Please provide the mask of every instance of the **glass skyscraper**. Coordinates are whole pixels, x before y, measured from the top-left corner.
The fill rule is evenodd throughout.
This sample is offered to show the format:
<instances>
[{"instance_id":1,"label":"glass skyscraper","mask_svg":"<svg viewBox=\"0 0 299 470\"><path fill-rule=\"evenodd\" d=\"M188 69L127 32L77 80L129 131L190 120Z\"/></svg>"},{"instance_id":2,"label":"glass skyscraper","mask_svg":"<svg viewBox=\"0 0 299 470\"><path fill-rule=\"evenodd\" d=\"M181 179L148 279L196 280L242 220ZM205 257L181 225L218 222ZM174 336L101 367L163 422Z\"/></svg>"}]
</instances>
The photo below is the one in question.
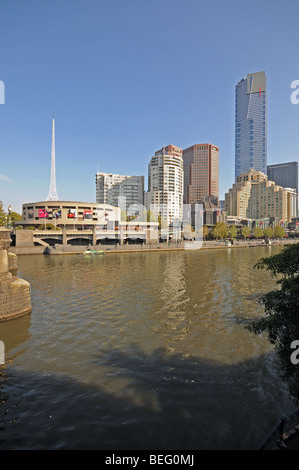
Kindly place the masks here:
<instances>
[{"instance_id":1,"label":"glass skyscraper","mask_svg":"<svg viewBox=\"0 0 299 470\"><path fill-rule=\"evenodd\" d=\"M266 119L267 103L266 82L265 71L246 75L248 76L239 81L235 88L235 179L242 173L248 172L252 168L267 174L267 117Z\"/></svg>"}]
</instances>

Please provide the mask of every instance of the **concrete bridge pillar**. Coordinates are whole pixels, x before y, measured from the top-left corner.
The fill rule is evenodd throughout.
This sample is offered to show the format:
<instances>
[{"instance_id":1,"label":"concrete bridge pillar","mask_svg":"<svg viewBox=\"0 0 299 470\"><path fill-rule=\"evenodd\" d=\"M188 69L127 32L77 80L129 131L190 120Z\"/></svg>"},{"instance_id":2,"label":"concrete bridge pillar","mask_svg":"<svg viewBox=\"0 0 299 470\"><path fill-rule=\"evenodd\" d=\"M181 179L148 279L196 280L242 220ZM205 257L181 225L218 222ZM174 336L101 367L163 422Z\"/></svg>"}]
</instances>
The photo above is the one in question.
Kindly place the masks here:
<instances>
[{"instance_id":1,"label":"concrete bridge pillar","mask_svg":"<svg viewBox=\"0 0 299 470\"><path fill-rule=\"evenodd\" d=\"M2 279L8 272L8 255L7 251L10 246L11 242L10 234L9 230L2 228L0 228L0 279Z\"/></svg>"},{"instance_id":2,"label":"concrete bridge pillar","mask_svg":"<svg viewBox=\"0 0 299 470\"><path fill-rule=\"evenodd\" d=\"M63 239L63 246L67 246L67 241L66 230L65 227L62 231Z\"/></svg>"},{"instance_id":3,"label":"concrete bridge pillar","mask_svg":"<svg viewBox=\"0 0 299 470\"><path fill-rule=\"evenodd\" d=\"M30 283L12 275L9 269L9 260L7 251L11 243L10 233L7 229L0 227L0 308L0 321L4 320L8 320L31 312L31 306Z\"/></svg>"},{"instance_id":4,"label":"concrete bridge pillar","mask_svg":"<svg viewBox=\"0 0 299 470\"><path fill-rule=\"evenodd\" d=\"M94 226L92 236L92 245L95 246L96 246L97 238L96 233L96 229Z\"/></svg>"}]
</instances>

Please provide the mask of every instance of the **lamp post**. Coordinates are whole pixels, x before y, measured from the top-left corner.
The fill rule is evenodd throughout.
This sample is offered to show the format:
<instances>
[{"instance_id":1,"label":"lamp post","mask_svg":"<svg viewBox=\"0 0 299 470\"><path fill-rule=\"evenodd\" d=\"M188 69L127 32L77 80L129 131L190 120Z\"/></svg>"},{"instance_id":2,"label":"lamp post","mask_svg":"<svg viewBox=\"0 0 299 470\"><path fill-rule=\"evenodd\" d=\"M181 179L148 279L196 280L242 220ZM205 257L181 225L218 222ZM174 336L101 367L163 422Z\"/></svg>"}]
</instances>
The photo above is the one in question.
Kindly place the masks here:
<instances>
[{"instance_id":1,"label":"lamp post","mask_svg":"<svg viewBox=\"0 0 299 470\"><path fill-rule=\"evenodd\" d=\"M11 205L9 205L8 210L8 228L11 228L11 217L12 209Z\"/></svg>"}]
</instances>

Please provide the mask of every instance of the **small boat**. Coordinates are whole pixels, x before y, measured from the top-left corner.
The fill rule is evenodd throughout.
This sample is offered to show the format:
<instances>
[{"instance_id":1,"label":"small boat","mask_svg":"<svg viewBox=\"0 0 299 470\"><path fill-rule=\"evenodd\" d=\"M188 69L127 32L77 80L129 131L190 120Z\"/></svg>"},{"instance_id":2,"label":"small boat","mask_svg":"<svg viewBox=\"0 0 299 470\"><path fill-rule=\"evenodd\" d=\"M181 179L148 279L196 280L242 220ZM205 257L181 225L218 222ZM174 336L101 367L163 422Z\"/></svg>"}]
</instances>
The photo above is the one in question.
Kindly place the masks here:
<instances>
[{"instance_id":1,"label":"small boat","mask_svg":"<svg viewBox=\"0 0 299 470\"><path fill-rule=\"evenodd\" d=\"M102 250L96 251L98 250L89 250L89 249L85 251L84 254L84 255L95 254L104 254L104 251Z\"/></svg>"}]
</instances>

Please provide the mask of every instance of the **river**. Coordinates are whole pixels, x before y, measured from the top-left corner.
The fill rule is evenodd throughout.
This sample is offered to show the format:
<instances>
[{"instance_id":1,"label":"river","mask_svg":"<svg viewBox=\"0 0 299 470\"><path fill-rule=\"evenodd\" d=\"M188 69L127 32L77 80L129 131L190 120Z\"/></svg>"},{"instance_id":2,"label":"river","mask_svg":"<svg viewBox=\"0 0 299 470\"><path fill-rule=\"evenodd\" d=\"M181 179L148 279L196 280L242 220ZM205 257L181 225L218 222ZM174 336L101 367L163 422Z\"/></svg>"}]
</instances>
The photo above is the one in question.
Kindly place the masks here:
<instances>
[{"instance_id":1,"label":"river","mask_svg":"<svg viewBox=\"0 0 299 470\"><path fill-rule=\"evenodd\" d=\"M59 256L35 255L18 257L18 275L31 283L32 314L0 324L0 338L5 344L5 363L0 376L0 449L53 449L152 450L257 449L280 419L296 408L289 399L287 386L282 383L274 362L274 352L265 335L257 336L245 329L247 322L263 314L263 307L257 303L257 295L276 287L275 280L266 272L252 267L260 258L281 251L280 247L267 246L251 248L166 252Z\"/></svg>"}]
</instances>

